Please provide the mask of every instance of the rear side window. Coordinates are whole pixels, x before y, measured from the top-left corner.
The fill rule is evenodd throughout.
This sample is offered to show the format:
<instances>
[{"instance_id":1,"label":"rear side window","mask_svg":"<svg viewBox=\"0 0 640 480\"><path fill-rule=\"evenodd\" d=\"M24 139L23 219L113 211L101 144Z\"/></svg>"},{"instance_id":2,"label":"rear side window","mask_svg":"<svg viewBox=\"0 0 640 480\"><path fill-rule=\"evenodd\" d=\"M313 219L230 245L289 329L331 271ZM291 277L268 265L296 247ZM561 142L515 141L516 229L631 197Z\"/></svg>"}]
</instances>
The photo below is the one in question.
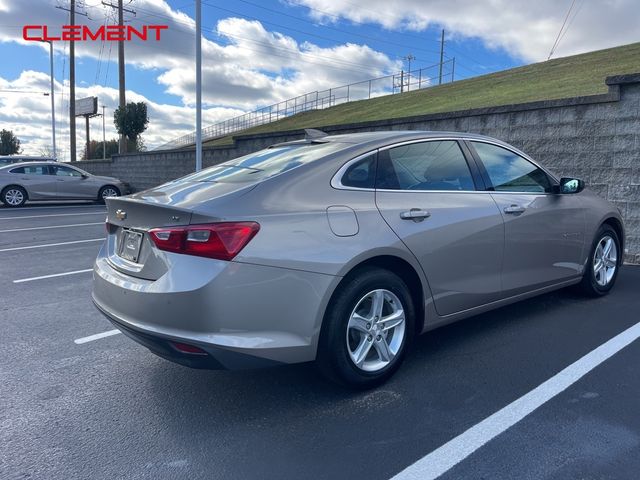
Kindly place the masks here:
<instances>
[{"instance_id":1,"label":"rear side window","mask_svg":"<svg viewBox=\"0 0 640 480\"><path fill-rule=\"evenodd\" d=\"M543 193L551 190L551 181L546 173L528 160L505 148L490 144L479 142L471 142L476 150L487 172L494 191L519 192L528 192Z\"/></svg>"},{"instance_id":2,"label":"rear side window","mask_svg":"<svg viewBox=\"0 0 640 480\"><path fill-rule=\"evenodd\" d=\"M256 152L178 179L174 183L191 182L207 182L238 183L262 180L297 167L323 158L351 146L350 144L333 142L313 143L277 146Z\"/></svg>"},{"instance_id":3,"label":"rear side window","mask_svg":"<svg viewBox=\"0 0 640 480\"><path fill-rule=\"evenodd\" d=\"M365 188L374 188L375 184L376 168L376 154L371 154L365 158L352 164L344 173L341 180L341 184L346 187Z\"/></svg>"},{"instance_id":4,"label":"rear side window","mask_svg":"<svg viewBox=\"0 0 640 480\"><path fill-rule=\"evenodd\" d=\"M10 173L18 174L39 175L49 175L48 166L24 166L22 167L18 167L10 170Z\"/></svg>"},{"instance_id":5,"label":"rear side window","mask_svg":"<svg viewBox=\"0 0 640 480\"><path fill-rule=\"evenodd\" d=\"M430 141L399 146L383 151L379 155L376 188L381 189L404 190L441 190L450 191L475 190L473 179L464 155L458 143L453 140L443 140L441 141Z\"/></svg>"}]
</instances>

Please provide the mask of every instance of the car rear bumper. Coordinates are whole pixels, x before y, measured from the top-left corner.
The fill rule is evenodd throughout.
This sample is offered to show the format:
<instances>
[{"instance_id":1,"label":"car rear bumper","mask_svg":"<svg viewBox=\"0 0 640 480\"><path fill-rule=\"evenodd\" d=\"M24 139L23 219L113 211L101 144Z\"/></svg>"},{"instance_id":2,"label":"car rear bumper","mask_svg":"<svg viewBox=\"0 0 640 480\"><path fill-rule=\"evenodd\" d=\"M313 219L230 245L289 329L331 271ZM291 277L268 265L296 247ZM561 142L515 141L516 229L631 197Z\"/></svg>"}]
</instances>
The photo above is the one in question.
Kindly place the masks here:
<instances>
[{"instance_id":1,"label":"car rear bumper","mask_svg":"<svg viewBox=\"0 0 640 480\"><path fill-rule=\"evenodd\" d=\"M193 340L180 337L173 337L136 329L126 322L109 313L94 299L94 304L116 328L128 337L147 348L153 353L165 359L191 368L204 369L241 369L267 367L282 364L281 362L234 352L215 347L211 345L194 342ZM180 342L188 341L190 345L197 347L203 350L206 354L195 354L182 352L175 347L175 341Z\"/></svg>"},{"instance_id":2,"label":"car rear bumper","mask_svg":"<svg viewBox=\"0 0 640 480\"><path fill-rule=\"evenodd\" d=\"M172 268L155 281L142 279L122 273L109 262L102 248L94 266L93 301L98 308L121 331L159 356L195 368L213 368L238 369L310 361L315 358L322 317L330 291L340 278L328 275L256 265L206 259L171 253ZM205 351L207 355L184 353L176 349L172 342L178 342L197 347Z\"/></svg>"}]
</instances>

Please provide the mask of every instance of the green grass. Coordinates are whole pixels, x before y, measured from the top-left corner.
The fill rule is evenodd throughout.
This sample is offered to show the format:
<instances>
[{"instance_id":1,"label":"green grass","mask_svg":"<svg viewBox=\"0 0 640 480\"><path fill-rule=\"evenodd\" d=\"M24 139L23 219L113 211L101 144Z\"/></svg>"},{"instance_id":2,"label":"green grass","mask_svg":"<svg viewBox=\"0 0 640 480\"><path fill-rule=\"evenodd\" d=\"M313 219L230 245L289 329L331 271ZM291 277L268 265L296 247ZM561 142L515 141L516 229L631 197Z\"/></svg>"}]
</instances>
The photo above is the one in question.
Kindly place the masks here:
<instances>
[{"instance_id":1,"label":"green grass","mask_svg":"<svg viewBox=\"0 0 640 480\"><path fill-rule=\"evenodd\" d=\"M300 129L404 117L433 113L455 111L477 108L596 94L608 92L604 81L607 76L640 72L640 42L629 45L551 60L420 90L343 104L327 109L302 113L279 121L237 132L236 135ZM206 142L205 145L219 145L232 143L232 136Z\"/></svg>"}]
</instances>

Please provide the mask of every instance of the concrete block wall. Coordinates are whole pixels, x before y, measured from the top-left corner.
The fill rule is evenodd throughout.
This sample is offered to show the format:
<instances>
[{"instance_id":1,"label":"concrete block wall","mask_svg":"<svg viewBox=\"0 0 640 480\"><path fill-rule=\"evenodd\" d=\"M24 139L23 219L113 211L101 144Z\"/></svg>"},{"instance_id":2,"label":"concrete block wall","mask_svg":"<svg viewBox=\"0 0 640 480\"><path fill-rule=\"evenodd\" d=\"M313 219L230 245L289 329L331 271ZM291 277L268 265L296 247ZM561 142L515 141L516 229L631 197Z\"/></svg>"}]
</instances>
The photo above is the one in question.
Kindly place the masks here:
<instances>
[{"instance_id":1,"label":"concrete block wall","mask_svg":"<svg viewBox=\"0 0 640 480\"><path fill-rule=\"evenodd\" d=\"M331 134L380 130L435 130L479 133L501 139L521 149L561 176L574 176L584 179L589 187L616 204L624 217L627 230L626 242L627 250L626 261L640 264L640 73L607 78L608 93L589 96L495 107L344 125L317 127ZM114 176L129 182L136 191L148 188L193 172L195 161L194 150L150 152L126 155L117 155L106 161L83 161L77 165L95 174ZM272 144L302 138L304 130L235 136L233 146L209 148L203 150L203 165L210 166L264 148Z\"/></svg>"}]
</instances>

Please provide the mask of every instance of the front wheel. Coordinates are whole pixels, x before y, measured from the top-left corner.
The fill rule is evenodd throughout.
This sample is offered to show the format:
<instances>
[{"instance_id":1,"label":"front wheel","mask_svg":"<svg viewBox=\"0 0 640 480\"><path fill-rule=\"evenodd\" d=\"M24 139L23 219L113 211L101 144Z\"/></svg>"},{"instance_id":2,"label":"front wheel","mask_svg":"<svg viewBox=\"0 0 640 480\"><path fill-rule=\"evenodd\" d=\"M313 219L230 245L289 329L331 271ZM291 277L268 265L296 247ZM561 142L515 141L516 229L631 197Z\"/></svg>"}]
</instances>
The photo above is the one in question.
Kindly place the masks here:
<instances>
[{"instance_id":1,"label":"front wheel","mask_svg":"<svg viewBox=\"0 0 640 480\"><path fill-rule=\"evenodd\" d=\"M616 231L606 223L600 227L594 239L586 267L580 287L584 294L596 297L608 294L614 286L618 272L622 253L620 249L620 242Z\"/></svg>"},{"instance_id":2,"label":"front wheel","mask_svg":"<svg viewBox=\"0 0 640 480\"><path fill-rule=\"evenodd\" d=\"M396 275L389 271L377 268L363 268L344 284L332 299L325 316L319 343L317 362L323 374L332 380L347 386L364 389L379 385L391 377L400 366L414 335L414 323L415 311L412 299L406 284Z\"/></svg>"},{"instance_id":3,"label":"front wheel","mask_svg":"<svg viewBox=\"0 0 640 480\"><path fill-rule=\"evenodd\" d=\"M98 202L104 203L106 198L113 197L117 197L121 195L120 190L114 186L108 185L101 188L98 195Z\"/></svg>"}]
</instances>

